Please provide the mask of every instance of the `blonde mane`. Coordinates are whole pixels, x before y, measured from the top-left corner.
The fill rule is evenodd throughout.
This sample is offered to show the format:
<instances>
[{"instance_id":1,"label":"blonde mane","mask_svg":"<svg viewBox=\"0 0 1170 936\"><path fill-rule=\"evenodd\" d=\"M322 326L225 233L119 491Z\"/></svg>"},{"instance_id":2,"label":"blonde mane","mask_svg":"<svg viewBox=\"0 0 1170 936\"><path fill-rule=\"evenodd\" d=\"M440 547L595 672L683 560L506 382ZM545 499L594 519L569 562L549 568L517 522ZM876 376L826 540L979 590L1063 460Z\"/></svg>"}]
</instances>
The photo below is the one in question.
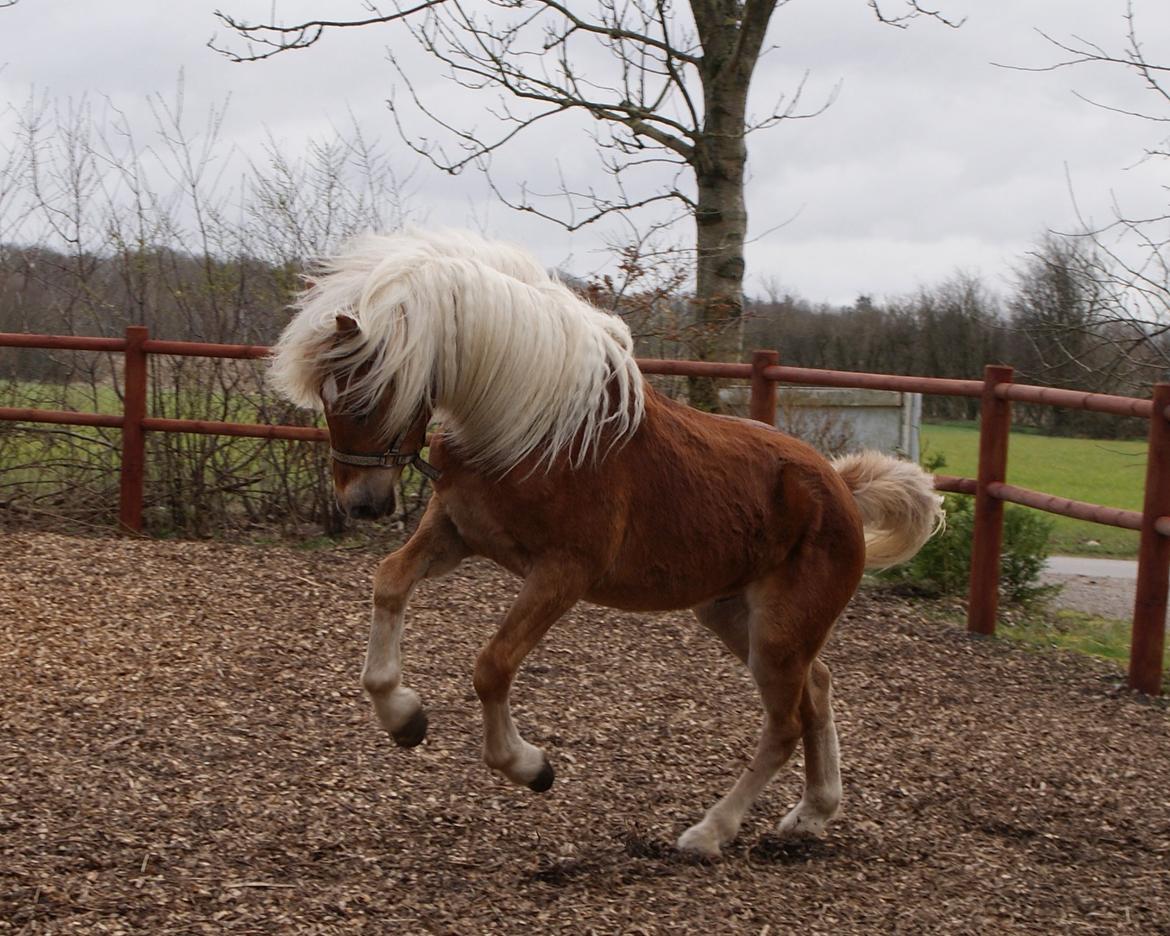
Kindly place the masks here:
<instances>
[{"instance_id":1,"label":"blonde mane","mask_svg":"<svg viewBox=\"0 0 1170 936\"><path fill-rule=\"evenodd\" d=\"M333 373L350 375L344 405L353 412L370 408L391 385L394 390L381 427L388 438L403 430L424 401L440 414L446 434L464 455L483 468L504 473L532 454L545 465L567 451L576 465L629 438L644 415L642 377L633 359L631 335L625 323L581 300L521 248L457 230L360 236L322 263L296 304L298 312L275 346L270 379L296 405L319 409L321 384ZM339 342L336 317L342 313L357 321L360 332Z\"/></svg>"}]
</instances>

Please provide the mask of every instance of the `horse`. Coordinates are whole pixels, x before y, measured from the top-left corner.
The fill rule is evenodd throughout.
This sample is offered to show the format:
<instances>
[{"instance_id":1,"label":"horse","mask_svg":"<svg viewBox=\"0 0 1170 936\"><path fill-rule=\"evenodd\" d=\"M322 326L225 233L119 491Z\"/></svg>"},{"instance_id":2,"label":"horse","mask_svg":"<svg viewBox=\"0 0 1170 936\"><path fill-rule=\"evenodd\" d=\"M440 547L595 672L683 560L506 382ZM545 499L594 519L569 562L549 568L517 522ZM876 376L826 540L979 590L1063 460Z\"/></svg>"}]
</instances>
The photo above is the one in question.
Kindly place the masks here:
<instances>
[{"instance_id":1,"label":"horse","mask_svg":"<svg viewBox=\"0 0 1170 936\"><path fill-rule=\"evenodd\" d=\"M408 464L432 477L432 496L412 537L380 564L374 576L372 621L361 680L381 724L400 747L420 744L429 724L418 694L403 683L400 645L408 599L418 582L444 575L472 554L485 557L522 579L518 595L475 660L472 683L483 707L483 760L510 781L541 793L551 788L555 774L545 752L522 738L509 709L510 688L520 665L554 623L580 600L636 613L692 608L699 622L748 668L758 688L765 715L755 755L729 791L677 839L681 851L713 859L737 834L746 811L802 741L806 778L801 801L780 821L780 833L820 835L838 811L842 794L830 672L818 655L867 568L891 566L911 558L943 520L932 478L915 464L871 451L828 460L810 446L762 423L697 411L655 392L634 363L631 333L622 320L587 303L521 248L461 231L412 231L358 236L313 271L272 354L271 380L292 403L324 411L332 450L332 477L338 506L355 518L376 518L394 510L397 481ZM440 421L422 457L431 418Z\"/></svg>"}]
</instances>

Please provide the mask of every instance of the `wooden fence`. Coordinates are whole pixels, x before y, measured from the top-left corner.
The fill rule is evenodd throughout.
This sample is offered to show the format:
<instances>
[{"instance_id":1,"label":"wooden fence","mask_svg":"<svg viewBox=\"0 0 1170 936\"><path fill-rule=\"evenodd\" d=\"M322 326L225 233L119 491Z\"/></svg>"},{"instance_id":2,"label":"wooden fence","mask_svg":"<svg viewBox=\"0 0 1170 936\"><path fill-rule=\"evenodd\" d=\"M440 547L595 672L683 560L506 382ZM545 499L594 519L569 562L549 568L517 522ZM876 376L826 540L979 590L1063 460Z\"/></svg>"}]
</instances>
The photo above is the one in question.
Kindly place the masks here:
<instances>
[{"instance_id":1,"label":"wooden fence","mask_svg":"<svg viewBox=\"0 0 1170 936\"><path fill-rule=\"evenodd\" d=\"M777 351L755 351L750 364L649 360L638 361L643 373L747 380L751 383L750 417L773 424L779 383L902 391L981 398L978 478L973 479L939 475L934 479L938 490L975 495L974 535L968 601L968 630L976 634L993 634L996 625L1004 504L1010 502L1074 518L1136 530L1141 532L1128 685L1151 695L1161 690L1168 590L1170 586L1170 383L1158 383L1149 400L1015 384L1011 367L987 366L983 381L900 376L782 366ZM1149 420L1147 471L1143 511L1137 512L1080 502L1006 483L1012 401L1059 406ZM116 352L124 355L124 403L122 415L0 407L0 420L121 428L122 437L119 523L127 530L141 533L145 474L145 436L147 432L182 432L326 442L326 430L300 426L243 424L150 417L147 413L147 373L150 354L246 359L264 358L270 350L262 346L212 344L151 339L145 327L131 326L122 338L108 338L0 333L0 347Z\"/></svg>"}]
</instances>

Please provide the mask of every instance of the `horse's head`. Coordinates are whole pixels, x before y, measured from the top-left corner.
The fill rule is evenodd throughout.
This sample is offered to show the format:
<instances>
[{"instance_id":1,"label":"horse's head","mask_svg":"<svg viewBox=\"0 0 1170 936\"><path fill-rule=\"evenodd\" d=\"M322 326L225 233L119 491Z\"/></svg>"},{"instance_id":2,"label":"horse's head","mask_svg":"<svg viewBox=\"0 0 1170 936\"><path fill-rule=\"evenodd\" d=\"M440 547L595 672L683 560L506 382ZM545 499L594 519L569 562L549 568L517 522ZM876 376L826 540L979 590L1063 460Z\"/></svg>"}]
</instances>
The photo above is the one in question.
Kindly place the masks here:
<instances>
[{"instance_id":1,"label":"horse's head","mask_svg":"<svg viewBox=\"0 0 1170 936\"><path fill-rule=\"evenodd\" d=\"M395 436L387 430L384 416L393 403L394 386L392 381L372 400L360 399L351 392L352 385L362 380L368 366L367 362L355 368L339 367L325 376L320 390L332 451L332 476L338 505L350 516L367 519L383 516L394 511L396 485L407 463L429 469L419 458L431 412L428 402L422 401L410 424ZM352 341L361 329L350 316L338 314L336 344Z\"/></svg>"}]
</instances>

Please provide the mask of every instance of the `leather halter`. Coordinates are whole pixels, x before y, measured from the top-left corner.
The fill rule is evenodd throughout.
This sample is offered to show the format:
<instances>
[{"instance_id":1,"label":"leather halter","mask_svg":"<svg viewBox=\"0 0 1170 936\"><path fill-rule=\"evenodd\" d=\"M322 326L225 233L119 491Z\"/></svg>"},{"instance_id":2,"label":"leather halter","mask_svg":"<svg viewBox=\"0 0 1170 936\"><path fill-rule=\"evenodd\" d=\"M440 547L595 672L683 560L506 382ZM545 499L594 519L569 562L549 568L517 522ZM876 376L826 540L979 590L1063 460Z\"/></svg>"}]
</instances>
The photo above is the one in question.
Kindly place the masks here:
<instances>
[{"instance_id":1,"label":"leather halter","mask_svg":"<svg viewBox=\"0 0 1170 936\"><path fill-rule=\"evenodd\" d=\"M394 438L386 450L378 454L349 453L330 447L333 460L343 464L359 467L394 467L410 465L433 482L441 478L441 472L422 458L420 452L425 440L425 429L428 414L423 406L407 429ZM415 432L420 432L419 446L412 451L402 451L401 447L405 444L405 438Z\"/></svg>"}]
</instances>

